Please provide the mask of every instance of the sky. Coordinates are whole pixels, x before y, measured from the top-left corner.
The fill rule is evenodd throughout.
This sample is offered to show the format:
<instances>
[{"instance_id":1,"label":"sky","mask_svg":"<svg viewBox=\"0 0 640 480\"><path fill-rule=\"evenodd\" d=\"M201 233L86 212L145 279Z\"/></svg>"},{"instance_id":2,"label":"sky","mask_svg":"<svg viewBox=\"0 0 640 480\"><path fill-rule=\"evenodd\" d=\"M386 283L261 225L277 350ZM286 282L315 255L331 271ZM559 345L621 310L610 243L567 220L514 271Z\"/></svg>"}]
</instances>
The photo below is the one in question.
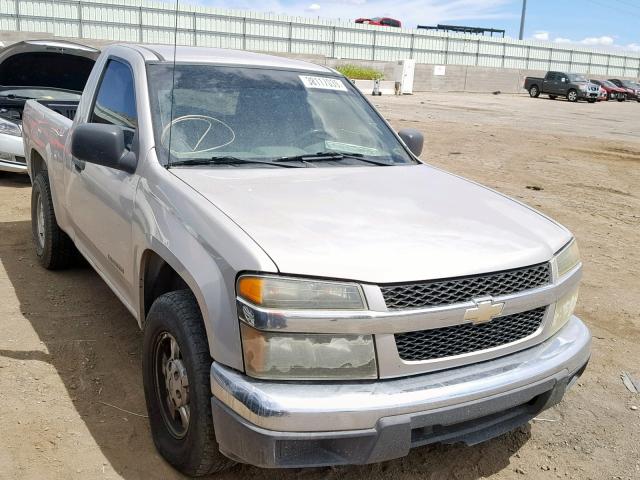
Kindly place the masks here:
<instances>
[{"instance_id":1,"label":"sky","mask_svg":"<svg viewBox=\"0 0 640 480\"><path fill-rule=\"evenodd\" d=\"M229 8L255 10L300 16L351 19L362 17L389 16L401 20L404 26L413 27L419 24L434 25L440 23L505 29L509 37L518 38L522 0L296 0L179 0L185 3L197 3L202 5ZM640 51L640 0L528 0L524 38L635 51Z\"/></svg>"}]
</instances>

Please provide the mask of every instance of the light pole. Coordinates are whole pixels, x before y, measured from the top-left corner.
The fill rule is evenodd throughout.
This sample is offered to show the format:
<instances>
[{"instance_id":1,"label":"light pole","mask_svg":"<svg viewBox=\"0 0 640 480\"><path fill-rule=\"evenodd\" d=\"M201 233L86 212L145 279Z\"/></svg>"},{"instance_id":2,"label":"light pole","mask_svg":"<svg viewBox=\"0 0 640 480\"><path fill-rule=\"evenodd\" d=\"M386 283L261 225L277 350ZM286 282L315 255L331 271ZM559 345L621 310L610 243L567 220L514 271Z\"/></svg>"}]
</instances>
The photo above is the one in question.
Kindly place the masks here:
<instances>
[{"instance_id":1,"label":"light pole","mask_svg":"<svg viewBox=\"0 0 640 480\"><path fill-rule=\"evenodd\" d=\"M523 0L522 11L521 18L519 35L519 39L522 40L523 38L524 32L524 28L526 12L526 8L527 0Z\"/></svg>"}]
</instances>

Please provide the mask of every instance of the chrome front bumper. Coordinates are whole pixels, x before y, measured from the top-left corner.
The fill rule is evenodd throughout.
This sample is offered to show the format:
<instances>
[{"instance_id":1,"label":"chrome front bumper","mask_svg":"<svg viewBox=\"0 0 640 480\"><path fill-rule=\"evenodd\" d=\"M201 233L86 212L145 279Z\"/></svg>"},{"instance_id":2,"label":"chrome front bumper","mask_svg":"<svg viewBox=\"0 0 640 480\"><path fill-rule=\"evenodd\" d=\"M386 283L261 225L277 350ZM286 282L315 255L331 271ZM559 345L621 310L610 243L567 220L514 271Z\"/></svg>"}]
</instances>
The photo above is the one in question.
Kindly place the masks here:
<instances>
[{"instance_id":1,"label":"chrome front bumper","mask_svg":"<svg viewBox=\"0 0 640 480\"><path fill-rule=\"evenodd\" d=\"M374 462L405 455L412 446L439 441L481 441L509 430L527 421L540 411L558 402L589 360L591 336L586 326L574 316L558 333L541 344L513 354L472 365L401 379L343 383L298 382L294 383L255 380L214 362L211 369L212 401L216 436L222 452L236 460L263 466L303 466ZM326 442L340 446L340 454L328 448Z\"/></svg>"}]
</instances>

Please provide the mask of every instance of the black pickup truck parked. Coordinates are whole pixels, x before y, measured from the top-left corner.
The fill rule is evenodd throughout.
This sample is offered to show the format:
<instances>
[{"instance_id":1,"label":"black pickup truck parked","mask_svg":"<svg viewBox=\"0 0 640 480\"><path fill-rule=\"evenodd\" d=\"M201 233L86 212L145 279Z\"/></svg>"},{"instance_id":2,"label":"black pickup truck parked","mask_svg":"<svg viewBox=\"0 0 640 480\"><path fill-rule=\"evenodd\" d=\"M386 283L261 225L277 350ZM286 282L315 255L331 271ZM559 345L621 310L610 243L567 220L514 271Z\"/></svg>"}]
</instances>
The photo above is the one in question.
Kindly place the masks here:
<instances>
[{"instance_id":1,"label":"black pickup truck parked","mask_svg":"<svg viewBox=\"0 0 640 480\"><path fill-rule=\"evenodd\" d=\"M554 99L560 96L565 96L569 102L576 102L580 99L586 100L590 103L596 102L599 94L599 86L589 82L587 78L581 74L568 74L561 72L553 71L549 71L544 78L534 77L526 77L524 87L529 93L531 97L535 98L541 94L548 94L550 99Z\"/></svg>"}]
</instances>

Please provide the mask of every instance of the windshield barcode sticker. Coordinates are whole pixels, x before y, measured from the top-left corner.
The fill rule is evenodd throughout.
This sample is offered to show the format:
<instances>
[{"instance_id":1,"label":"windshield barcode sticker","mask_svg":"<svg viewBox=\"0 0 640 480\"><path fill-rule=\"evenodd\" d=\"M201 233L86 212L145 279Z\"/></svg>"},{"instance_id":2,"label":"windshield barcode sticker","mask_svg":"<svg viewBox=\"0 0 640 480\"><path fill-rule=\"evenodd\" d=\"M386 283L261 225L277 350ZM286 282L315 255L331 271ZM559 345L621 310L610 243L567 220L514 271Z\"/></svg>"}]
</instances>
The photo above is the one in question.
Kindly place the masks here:
<instances>
[{"instance_id":1,"label":"windshield barcode sticker","mask_svg":"<svg viewBox=\"0 0 640 480\"><path fill-rule=\"evenodd\" d=\"M322 77L299 75L300 78L305 87L311 89L324 89L329 90L342 91L346 92L347 88L342 81L342 80L334 78Z\"/></svg>"}]
</instances>

